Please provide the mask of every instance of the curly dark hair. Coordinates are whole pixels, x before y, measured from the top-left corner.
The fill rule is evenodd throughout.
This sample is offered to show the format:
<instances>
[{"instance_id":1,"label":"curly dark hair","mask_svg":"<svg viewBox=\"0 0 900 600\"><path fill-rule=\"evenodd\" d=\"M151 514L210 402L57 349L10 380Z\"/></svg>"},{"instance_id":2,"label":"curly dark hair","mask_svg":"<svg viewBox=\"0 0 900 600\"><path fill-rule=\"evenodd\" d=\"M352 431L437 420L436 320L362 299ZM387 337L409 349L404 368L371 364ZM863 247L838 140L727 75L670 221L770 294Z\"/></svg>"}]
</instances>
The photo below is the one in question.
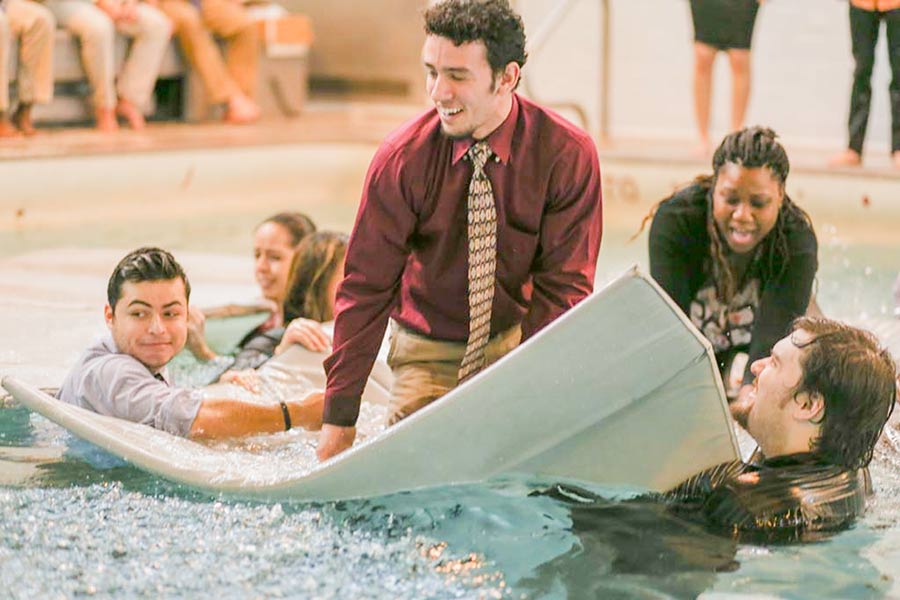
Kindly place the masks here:
<instances>
[{"instance_id":1,"label":"curly dark hair","mask_svg":"<svg viewBox=\"0 0 900 600\"><path fill-rule=\"evenodd\" d=\"M739 283L728 260L724 242L716 226L713 214L713 193L720 169L728 162L747 168L768 168L779 184L783 192L790 168L790 164L785 150L777 140L777 135L770 127L754 126L742 129L725 137L715 152L712 160L713 176L698 179L698 183L707 187L707 228L710 240L710 252L713 276L718 299L728 303L737 291ZM789 249L785 223L790 217L804 222L814 231L811 219L805 211L792 202L788 195L784 193L784 199L774 228L754 250L753 268L768 277L779 277L787 265L787 261L779 258L789 258Z\"/></svg>"},{"instance_id":2,"label":"curly dark hair","mask_svg":"<svg viewBox=\"0 0 900 600\"><path fill-rule=\"evenodd\" d=\"M868 465L872 458L875 445L896 404L898 386L896 365L890 354L871 333L833 320L802 317L793 322L793 331L804 330L812 335L811 341L795 344L804 350L800 360L803 373L802 378L794 393L820 394L826 407L819 423L821 428L819 437L815 440L813 450L824 456L830 462L853 470Z\"/></svg>"},{"instance_id":3,"label":"curly dark hair","mask_svg":"<svg viewBox=\"0 0 900 600\"><path fill-rule=\"evenodd\" d=\"M186 300L190 298L191 287L185 272L181 266L168 251L155 247L142 247L130 252L118 262L108 281L107 292L107 298L110 308L114 309L121 296L122 285L126 282L139 283L145 281L160 281L181 278L185 288Z\"/></svg>"},{"instance_id":4,"label":"curly dark hair","mask_svg":"<svg viewBox=\"0 0 900 600\"><path fill-rule=\"evenodd\" d=\"M487 51L487 59L495 77L504 70L509 63L514 62L523 67L527 59L525 48L526 38L522 19L510 6L507 0L445 0L425 10L425 32L429 35L435 35L449 39L457 46L467 43L480 41L485 44Z\"/></svg>"},{"instance_id":5,"label":"curly dark hair","mask_svg":"<svg viewBox=\"0 0 900 600\"><path fill-rule=\"evenodd\" d=\"M346 253L348 237L342 233L323 231L308 235L299 245L291 263L291 273L283 306L285 323L301 317L321 322L333 320L333 298L327 297L329 283L337 270L343 263Z\"/></svg>"}]
</instances>

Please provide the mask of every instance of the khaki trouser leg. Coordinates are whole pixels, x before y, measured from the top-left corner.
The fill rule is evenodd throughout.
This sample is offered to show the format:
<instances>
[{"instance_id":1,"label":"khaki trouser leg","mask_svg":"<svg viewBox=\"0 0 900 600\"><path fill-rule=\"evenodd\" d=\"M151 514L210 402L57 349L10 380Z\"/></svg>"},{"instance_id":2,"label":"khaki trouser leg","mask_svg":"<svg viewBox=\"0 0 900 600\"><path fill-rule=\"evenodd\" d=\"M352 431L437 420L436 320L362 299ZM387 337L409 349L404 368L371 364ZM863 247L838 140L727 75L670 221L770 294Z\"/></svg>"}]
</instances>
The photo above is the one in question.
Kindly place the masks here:
<instances>
[{"instance_id":1,"label":"khaki trouser leg","mask_svg":"<svg viewBox=\"0 0 900 600\"><path fill-rule=\"evenodd\" d=\"M255 98L258 75L259 47L257 27L242 5L232 0L202 0L201 7L202 16L207 27L220 38L224 39L227 45L226 58L226 65L231 78L246 96Z\"/></svg>"},{"instance_id":2,"label":"khaki trouser leg","mask_svg":"<svg viewBox=\"0 0 900 600\"><path fill-rule=\"evenodd\" d=\"M30 0L8 0L5 7L13 36L19 37L19 52L17 86L19 101L26 104L40 103L45 104L52 100L53 92L53 47L56 22L51 12L43 6Z\"/></svg>"},{"instance_id":3,"label":"khaki trouser leg","mask_svg":"<svg viewBox=\"0 0 900 600\"><path fill-rule=\"evenodd\" d=\"M210 32L205 25L198 10L188 0L160 0L159 7L173 22L175 33L189 64L197 73L205 89L210 104L223 104L234 95L239 89L230 76L217 46Z\"/></svg>"},{"instance_id":4,"label":"khaki trouser leg","mask_svg":"<svg viewBox=\"0 0 900 600\"><path fill-rule=\"evenodd\" d=\"M8 19L4 12L0 12L0 112L5 112L9 110L9 70L11 43L11 34Z\"/></svg>"},{"instance_id":5,"label":"khaki trouser leg","mask_svg":"<svg viewBox=\"0 0 900 600\"><path fill-rule=\"evenodd\" d=\"M388 423L394 424L444 395L456 386L459 367L465 352L465 343L436 340L413 333L392 322L392 331L388 361L394 375L394 381L391 391L391 412ZM486 363L490 365L516 347L521 342L521 328L517 326L492 337L485 349Z\"/></svg>"},{"instance_id":6,"label":"khaki trouser leg","mask_svg":"<svg viewBox=\"0 0 900 600\"><path fill-rule=\"evenodd\" d=\"M136 5L137 17L134 22L121 22L117 24L118 31L132 38L131 46L118 78L117 85L118 96L129 101L142 111L146 110L157 79L172 31L172 25L168 18L156 8L142 2Z\"/></svg>"},{"instance_id":7,"label":"khaki trouser leg","mask_svg":"<svg viewBox=\"0 0 900 600\"><path fill-rule=\"evenodd\" d=\"M112 20L101 10L88 1L82 0L46 0L46 4L61 25L77 37L80 44L82 64L93 91L93 101L96 109L114 109L117 101L114 83L115 74L114 59L114 43L115 29Z\"/></svg>"}]
</instances>

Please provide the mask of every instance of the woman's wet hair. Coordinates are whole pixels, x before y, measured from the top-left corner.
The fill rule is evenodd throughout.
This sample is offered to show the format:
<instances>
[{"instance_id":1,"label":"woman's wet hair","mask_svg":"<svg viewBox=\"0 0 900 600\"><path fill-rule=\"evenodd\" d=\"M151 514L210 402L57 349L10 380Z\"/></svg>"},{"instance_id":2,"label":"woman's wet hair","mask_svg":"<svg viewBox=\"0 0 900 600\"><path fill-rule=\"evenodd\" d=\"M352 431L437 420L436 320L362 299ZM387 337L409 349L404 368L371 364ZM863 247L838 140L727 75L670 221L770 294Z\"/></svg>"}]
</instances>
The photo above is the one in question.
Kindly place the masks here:
<instances>
[{"instance_id":1,"label":"woman's wet hair","mask_svg":"<svg viewBox=\"0 0 900 600\"><path fill-rule=\"evenodd\" d=\"M727 246L716 226L713 211L713 194L720 170L728 163L747 168L767 168L774 177L783 193L790 167L787 155L783 147L777 140L777 135L770 127L754 126L742 129L725 137L715 152L712 160L713 176L698 178L697 183L707 188L707 229L710 241L710 253L713 277L718 299L727 304L737 292L739 283L728 259ZM812 231L812 222L808 214L791 201L786 192L774 228L759 244L754 250L753 266L768 277L779 277L791 259L785 222L790 218L805 221Z\"/></svg>"},{"instance_id":2,"label":"woman's wet hair","mask_svg":"<svg viewBox=\"0 0 900 600\"><path fill-rule=\"evenodd\" d=\"M495 77L504 70L509 63L514 62L523 67L527 59L525 48L526 38L522 19L510 6L508 0L445 0L427 9L425 13L425 34L448 38L457 46L472 42L483 42L487 50L487 60Z\"/></svg>"},{"instance_id":3,"label":"woman's wet hair","mask_svg":"<svg viewBox=\"0 0 900 600\"><path fill-rule=\"evenodd\" d=\"M181 278L184 284L186 299L189 300L191 288L186 274L181 266L168 251L155 247L141 247L129 253L119 261L108 280L107 291L107 298L109 306L114 310L117 303L121 297L122 286L126 282L138 283L146 281L161 281Z\"/></svg>"},{"instance_id":4,"label":"woman's wet hair","mask_svg":"<svg viewBox=\"0 0 900 600\"><path fill-rule=\"evenodd\" d=\"M285 324L296 318L305 318L321 322L333 320L333 298L329 298L329 285L336 271L342 266L347 246L347 235L340 233L323 231L310 234L301 241L294 255L291 266L291 274L283 307Z\"/></svg>"},{"instance_id":5,"label":"woman's wet hair","mask_svg":"<svg viewBox=\"0 0 900 600\"><path fill-rule=\"evenodd\" d=\"M793 322L793 331L803 330L812 335L811 341L795 344L804 350L801 358L802 378L794 393L818 394L823 398L825 409L820 421L821 433L815 441L812 450L821 454L831 463L854 469L868 465L872 458L875 445L894 408L898 386L896 365L888 350L881 347L874 334L833 320L802 317Z\"/></svg>"},{"instance_id":6,"label":"woman's wet hair","mask_svg":"<svg viewBox=\"0 0 900 600\"><path fill-rule=\"evenodd\" d=\"M312 220L305 214L297 212L281 212L267 218L260 223L257 228L267 223L273 223L283 226L289 233L292 240L292 245L296 246L303 239L308 235L316 231L316 227Z\"/></svg>"}]
</instances>

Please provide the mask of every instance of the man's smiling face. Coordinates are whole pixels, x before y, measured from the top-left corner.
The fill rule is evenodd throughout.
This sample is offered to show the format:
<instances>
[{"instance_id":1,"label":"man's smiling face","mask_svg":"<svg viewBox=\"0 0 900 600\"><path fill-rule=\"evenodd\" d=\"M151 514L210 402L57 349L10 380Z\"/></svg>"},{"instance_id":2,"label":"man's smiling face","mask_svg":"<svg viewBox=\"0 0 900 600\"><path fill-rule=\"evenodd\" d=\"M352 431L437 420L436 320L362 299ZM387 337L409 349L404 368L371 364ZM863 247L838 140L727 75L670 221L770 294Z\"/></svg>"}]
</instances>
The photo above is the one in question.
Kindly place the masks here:
<instances>
[{"instance_id":1,"label":"man's smiling face","mask_svg":"<svg viewBox=\"0 0 900 600\"><path fill-rule=\"evenodd\" d=\"M481 140L500 126L508 114L511 106L511 93L518 79L518 67L512 62L503 73L494 74L487 58L487 48L482 41L464 43L458 46L450 39L435 35L428 35L424 45L422 55L426 73L426 91L437 109L444 133L453 138L473 137Z\"/></svg>"},{"instance_id":2,"label":"man's smiling face","mask_svg":"<svg viewBox=\"0 0 900 600\"><path fill-rule=\"evenodd\" d=\"M163 368L184 346L187 336L187 312L188 304L183 280L179 277L173 279L136 282L127 281L122 285L120 298L114 307L106 306L104 311L107 324L119 352L131 355L154 373Z\"/></svg>"}]
</instances>

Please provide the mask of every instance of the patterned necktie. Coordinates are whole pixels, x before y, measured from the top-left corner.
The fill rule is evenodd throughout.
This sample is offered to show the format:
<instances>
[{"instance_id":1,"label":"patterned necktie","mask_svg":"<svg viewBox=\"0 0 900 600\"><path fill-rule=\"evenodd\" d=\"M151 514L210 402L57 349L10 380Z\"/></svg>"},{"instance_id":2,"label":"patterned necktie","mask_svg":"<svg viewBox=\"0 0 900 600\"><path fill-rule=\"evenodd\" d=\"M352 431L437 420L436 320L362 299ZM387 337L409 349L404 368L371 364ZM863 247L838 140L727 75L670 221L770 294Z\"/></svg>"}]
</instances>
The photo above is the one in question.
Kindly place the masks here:
<instances>
[{"instance_id":1,"label":"patterned necktie","mask_svg":"<svg viewBox=\"0 0 900 600\"><path fill-rule=\"evenodd\" d=\"M484 351L490 336L491 316L495 282L497 217L492 185L484 170L485 165L493 153L485 141L479 141L469 148L467 155L473 164L473 172L469 186L467 211L468 215L468 277L469 333L465 353L458 372L459 383L483 369L485 360Z\"/></svg>"}]
</instances>

